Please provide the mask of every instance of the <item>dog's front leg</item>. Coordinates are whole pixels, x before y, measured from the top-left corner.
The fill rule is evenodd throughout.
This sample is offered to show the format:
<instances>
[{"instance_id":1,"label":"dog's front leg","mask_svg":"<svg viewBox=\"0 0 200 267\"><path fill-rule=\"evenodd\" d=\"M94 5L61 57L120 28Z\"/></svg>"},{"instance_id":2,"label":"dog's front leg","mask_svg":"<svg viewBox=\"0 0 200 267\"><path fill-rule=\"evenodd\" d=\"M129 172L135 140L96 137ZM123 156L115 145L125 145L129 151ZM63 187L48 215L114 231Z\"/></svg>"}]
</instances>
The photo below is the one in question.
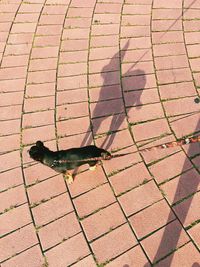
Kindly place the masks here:
<instances>
[{"instance_id":1,"label":"dog's front leg","mask_svg":"<svg viewBox=\"0 0 200 267\"><path fill-rule=\"evenodd\" d=\"M67 182L68 186L69 185L73 183L73 177L71 172L67 171L66 172L64 175L64 178Z\"/></svg>"}]
</instances>

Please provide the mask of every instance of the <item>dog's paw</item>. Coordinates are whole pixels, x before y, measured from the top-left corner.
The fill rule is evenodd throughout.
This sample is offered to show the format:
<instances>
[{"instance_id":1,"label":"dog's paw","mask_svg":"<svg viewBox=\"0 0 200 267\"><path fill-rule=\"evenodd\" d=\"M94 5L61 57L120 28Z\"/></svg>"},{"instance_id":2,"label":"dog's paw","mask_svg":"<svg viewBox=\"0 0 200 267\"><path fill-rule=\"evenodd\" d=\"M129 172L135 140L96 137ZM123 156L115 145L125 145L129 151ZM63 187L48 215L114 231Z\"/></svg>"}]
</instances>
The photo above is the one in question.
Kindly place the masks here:
<instances>
[{"instance_id":1,"label":"dog's paw","mask_svg":"<svg viewBox=\"0 0 200 267\"><path fill-rule=\"evenodd\" d=\"M96 166L91 166L90 165L89 170L93 171L96 170L97 166L95 165Z\"/></svg>"}]
</instances>

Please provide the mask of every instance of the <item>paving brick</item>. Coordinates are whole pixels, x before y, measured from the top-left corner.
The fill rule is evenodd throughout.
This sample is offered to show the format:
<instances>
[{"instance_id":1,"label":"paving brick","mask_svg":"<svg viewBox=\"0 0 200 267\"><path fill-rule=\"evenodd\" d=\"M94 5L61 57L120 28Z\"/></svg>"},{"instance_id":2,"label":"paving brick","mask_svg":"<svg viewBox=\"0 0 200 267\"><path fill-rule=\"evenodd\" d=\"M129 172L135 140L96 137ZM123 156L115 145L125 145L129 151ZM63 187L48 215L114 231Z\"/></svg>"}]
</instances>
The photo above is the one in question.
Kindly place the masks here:
<instances>
[{"instance_id":1,"label":"paving brick","mask_svg":"<svg viewBox=\"0 0 200 267\"><path fill-rule=\"evenodd\" d=\"M18 134L14 135L11 135L6 137L6 141L8 142L5 142L5 137L0 137L0 143L1 151L2 153L9 152L15 150L20 149L20 135Z\"/></svg>"},{"instance_id":2,"label":"paving brick","mask_svg":"<svg viewBox=\"0 0 200 267\"><path fill-rule=\"evenodd\" d=\"M86 2L83 2L83 3L78 0L72 0L71 5L69 6L74 7L80 7L78 8L83 7L93 7L95 4L95 0L90 0Z\"/></svg>"},{"instance_id":3,"label":"paving brick","mask_svg":"<svg viewBox=\"0 0 200 267\"><path fill-rule=\"evenodd\" d=\"M52 125L47 125L49 126L44 126L33 128L25 129L22 134L23 145L24 144L31 144L37 141L37 140L41 140L45 141L55 139L55 127Z\"/></svg>"},{"instance_id":4,"label":"paving brick","mask_svg":"<svg viewBox=\"0 0 200 267\"><path fill-rule=\"evenodd\" d=\"M29 54L31 49L31 44L25 43L27 44L23 44L24 43L20 44L9 44L6 46L5 55L5 56L9 56L20 55L18 56ZM14 62L14 59L13 60Z\"/></svg>"},{"instance_id":5,"label":"paving brick","mask_svg":"<svg viewBox=\"0 0 200 267\"><path fill-rule=\"evenodd\" d=\"M89 18L67 18L65 19L64 28L70 28L68 29L75 28L89 28L91 24L91 19Z\"/></svg>"},{"instance_id":6,"label":"paving brick","mask_svg":"<svg viewBox=\"0 0 200 267\"><path fill-rule=\"evenodd\" d=\"M2 267L8 267L12 266L21 267L27 267L27 265L30 267L40 266L44 263L44 259L41 251L39 245L37 245L16 256L2 263Z\"/></svg>"},{"instance_id":7,"label":"paving brick","mask_svg":"<svg viewBox=\"0 0 200 267\"><path fill-rule=\"evenodd\" d=\"M74 77L66 77L58 78L57 85L58 92L60 90L77 89L82 88L86 88L87 86L87 77L86 75L82 75L80 76L76 76L76 80Z\"/></svg>"},{"instance_id":8,"label":"paving brick","mask_svg":"<svg viewBox=\"0 0 200 267\"><path fill-rule=\"evenodd\" d=\"M168 101L164 103L163 104L166 112L168 116L180 115L182 114L191 113L199 110L199 108L194 101L194 98L192 97L188 98L186 98L174 100Z\"/></svg>"},{"instance_id":9,"label":"paving brick","mask_svg":"<svg viewBox=\"0 0 200 267\"><path fill-rule=\"evenodd\" d=\"M52 15L48 15L42 14L40 18L39 23L41 25L62 25L64 20L65 15L63 14Z\"/></svg>"},{"instance_id":10,"label":"paving brick","mask_svg":"<svg viewBox=\"0 0 200 267\"><path fill-rule=\"evenodd\" d=\"M27 189L28 194L30 203L35 203L45 200L49 199L65 192L66 190L66 186L63 178L60 174L59 176L56 176L37 184L32 186Z\"/></svg>"},{"instance_id":11,"label":"paving brick","mask_svg":"<svg viewBox=\"0 0 200 267\"><path fill-rule=\"evenodd\" d=\"M150 26L129 26L131 25L123 27L121 29L121 35L120 33L121 38L136 37L145 37L150 36Z\"/></svg>"},{"instance_id":12,"label":"paving brick","mask_svg":"<svg viewBox=\"0 0 200 267\"><path fill-rule=\"evenodd\" d=\"M105 184L85 194L74 199L73 201L79 216L82 217L88 215L93 212L110 204L115 202L115 198L109 184ZM91 200L91 199L93 199L92 203Z\"/></svg>"},{"instance_id":13,"label":"paving brick","mask_svg":"<svg viewBox=\"0 0 200 267\"><path fill-rule=\"evenodd\" d=\"M36 23L38 21L39 15L38 13L17 13L16 17L15 18L15 22L18 23L31 23L35 22Z\"/></svg>"},{"instance_id":14,"label":"paving brick","mask_svg":"<svg viewBox=\"0 0 200 267\"><path fill-rule=\"evenodd\" d=\"M68 10L68 17L73 18L79 17L84 18L89 18L87 17L91 18L93 14L93 8L78 8L70 7Z\"/></svg>"},{"instance_id":15,"label":"paving brick","mask_svg":"<svg viewBox=\"0 0 200 267\"><path fill-rule=\"evenodd\" d=\"M98 60L90 61L89 64L89 72L92 73L97 73L101 72L102 79L105 75L109 75L109 73L107 72L114 71L119 71L120 69L120 67L119 58L112 58L114 59ZM105 73L105 74L103 73L104 71Z\"/></svg>"},{"instance_id":16,"label":"paving brick","mask_svg":"<svg viewBox=\"0 0 200 267\"><path fill-rule=\"evenodd\" d=\"M88 52L86 51L73 51L69 52L60 52L59 64L60 63L67 63L65 62L71 63L82 62L86 62L87 60Z\"/></svg>"},{"instance_id":17,"label":"paving brick","mask_svg":"<svg viewBox=\"0 0 200 267\"><path fill-rule=\"evenodd\" d=\"M91 245L94 253L98 262L101 263L105 262L129 249L133 246L137 244L136 238L135 237L131 231L127 223L124 225L112 231L106 235L93 242ZM127 236L126 240L125 241L124 236Z\"/></svg>"},{"instance_id":18,"label":"paving brick","mask_svg":"<svg viewBox=\"0 0 200 267\"><path fill-rule=\"evenodd\" d=\"M152 262L154 262L166 255L173 250L189 241L188 237L182 228L180 223L177 220L172 222L152 235L147 238L141 242L147 254L150 258ZM154 246L151 245L154 244Z\"/></svg>"},{"instance_id":19,"label":"paving brick","mask_svg":"<svg viewBox=\"0 0 200 267\"><path fill-rule=\"evenodd\" d=\"M40 229L39 230L39 236L44 250L48 249L53 246L61 242L65 239L67 239L73 236L79 232L80 232L80 227L78 221L74 212L73 212L45 226Z\"/></svg>"},{"instance_id":20,"label":"paving brick","mask_svg":"<svg viewBox=\"0 0 200 267\"><path fill-rule=\"evenodd\" d=\"M24 67L18 67L2 68L0 71L0 79L3 80L9 80L11 76L13 78L11 79L25 78L26 76L27 68L23 66Z\"/></svg>"},{"instance_id":21,"label":"paving brick","mask_svg":"<svg viewBox=\"0 0 200 267\"><path fill-rule=\"evenodd\" d=\"M28 23L24 22L26 23L14 23L12 26L12 32L13 34L20 33L35 33L36 28L37 24L35 23Z\"/></svg>"},{"instance_id":22,"label":"paving brick","mask_svg":"<svg viewBox=\"0 0 200 267\"><path fill-rule=\"evenodd\" d=\"M48 111L38 112L32 113L28 113L23 115L23 120L22 127L25 128L41 126L50 124L54 124L54 111L52 110Z\"/></svg>"},{"instance_id":23,"label":"paving brick","mask_svg":"<svg viewBox=\"0 0 200 267\"><path fill-rule=\"evenodd\" d=\"M171 255L166 258L158 263L156 266L160 267L165 266L170 266L168 265L176 266L180 264L182 266L189 266L198 267L199 257L199 253L192 243L191 242L179 249Z\"/></svg>"},{"instance_id":24,"label":"paving brick","mask_svg":"<svg viewBox=\"0 0 200 267\"><path fill-rule=\"evenodd\" d=\"M109 47L91 48L90 50L89 59L92 60L97 60L111 58L119 57L119 54L118 47L114 46L116 47Z\"/></svg>"},{"instance_id":25,"label":"paving brick","mask_svg":"<svg viewBox=\"0 0 200 267\"><path fill-rule=\"evenodd\" d=\"M181 222L184 226L188 226L192 223L198 220L199 220L199 216L198 211L200 203L200 198L199 193L196 193L195 195L188 198L179 204L178 203L175 207L174 205L174 210ZM197 186L196 184L195 186Z\"/></svg>"},{"instance_id":26,"label":"paving brick","mask_svg":"<svg viewBox=\"0 0 200 267\"><path fill-rule=\"evenodd\" d=\"M8 106L13 105L22 104L23 100L23 92L10 92L12 93L7 93L1 94L1 101L0 106Z\"/></svg>"},{"instance_id":27,"label":"paving brick","mask_svg":"<svg viewBox=\"0 0 200 267\"><path fill-rule=\"evenodd\" d=\"M76 39L72 40L66 39L62 41L61 46L61 52L68 52L87 50L89 46L89 39L81 39L83 40Z\"/></svg>"},{"instance_id":28,"label":"paving brick","mask_svg":"<svg viewBox=\"0 0 200 267\"><path fill-rule=\"evenodd\" d=\"M58 76L62 77L63 76L69 76L85 74L87 73L87 64L85 63L78 63L74 64L75 63L71 64L63 64L59 65L58 72Z\"/></svg>"},{"instance_id":29,"label":"paving brick","mask_svg":"<svg viewBox=\"0 0 200 267\"><path fill-rule=\"evenodd\" d=\"M5 260L24 250L38 243L38 241L36 235L35 230L32 224L31 224L27 226L23 228L22 228L15 232L9 235L8 235L2 239L1 238L0 245L1 249L0 258L1 261Z\"/></svg>"},{"instance_id":30,"label":"paving brick","mask_svg":"<svg viewBox=\"0 0 200 267\"><path fill-rule=\"evenodd\" d=\"M108 86L104 86L90 89L89 92L91 102L94 102L106 100L117 98L121 98L122 96L121 89L120 85L112 85Z\"/></svg>"},{"instance_id":31,"label":"paving brick","mask_svg":"<svg viewBox=\"0 0 200 267\"><path fill-rule=\"evenodd\" d=\"M55 105L55 101L54 96L46 96L48 97L33 98L29 98L25 100L24 107L24 111L27 112L39 112L43 110L45 110L54 109ZM40 84L37 85L39 91L40 85ZM47 87L46 85L45 87Z\"/></svg>"},{"instance_id":32,"label":"paving brick","mask_svg":"<svg viewBox=\"0 0 200 267\"><path fill-rule=\"evenodd\" d=\"M186 54L185 47L183 43L176 43L174 44L162 44L154 45L153 49L155 58L156 57L161 56L170 56L184 55Z\"/></svg>"},{"instance_id":33,"label":"paving brick","mask_svg":"<svg viewBox=\"0 0 200 267\"><path fill-rule=\"evenodd\" d=\"M85 240L82 234L78 234L57 246L47 252L46 253L47 260L50 266L58 266L62 267L67 266L88 255L89 253L89 249Z\"/></svg>"},{"instance_id":34,"label":"paving brick","mask_svg":"<svg viewBox=\"0 0 200 267\"><path fill-rule=\"evenodd\" d=\"M88 28L85 28L81 29L65 29L63 30L62 39L71 39L69 40L76 39L87 39L89 35L89 28L87 29Z\"/></svg>"},{"instance_id":35,"label":"paving brick","mask_svg":"<svg viewBox=\"0 0 200 267\"><path fill-rule=\"evenodd\" d=\"M115 176L111 176L109 179L114 190L116 194L117 195L133 188L141 184L145 181L147 181L151 179L151 177L143 163L139 163L114 175Z\"/></svg>"},{"instance_id":36,"label":"paving brick","mask_svg":"<svg viewBox=\"0 0 200 267\"><path fill-rule=\"evenodd\" d=\"M130 63L135 62L135 64L138 62L149 61L153 61L152 54L149 49L139 49L141 50L137 50L131 51L133 50L128 50L124 53L124 57L121 58L122 63L130 62L132 62Z\"/></svg>"},{"instance_id":37,"label":"paving brick","mask_svg":"<svg viewBox=\"0 0 200 267\"><path fill-rule=\"evenodd\" d=\"M198 44L200 40L200 36L199 32L185 32L185 40L186 44Z\"/></svg>"},{"instance_id":38,"label":"paving brick","mask_svg":"<svg viewBox=\"0 0 200 267\"><path fill-rule=\"evenodd\" d=\"M143 89L153 88L156 87L156 82L155 75L153 74L144 75L146 74L139 70L138 73L139 74L135 76L125 77L122 78L122 82L123 90L126 91L136 90Z\"/></svg>"},{"instance_id":39,"label":"paving brick","mask_svg":"<svg viewBox=\"0 0 200 267\"><path fill-rule=\"evenodd\" d=\"M151 42L149 37L140 37L136 38L132 37L134 38L129 38L129 44L128 48L129 50L132 49L146 49L146 48L150 49L151 45ZM125 39L121 39L120 44L121 42L121 47L124 47L125 46L127 42L126 37ZM123 48L122 50L124 50Z\"/></svg>"},{"instance_id":40,"label":"paving brick","mask_svg":"<svg viewBox=\"0 0 200 267\"><path fill-rule=\"evenodd\" d=\"M48 70L46 71L39 71L29 72L28 75L27 83L29 84L33 84L49 82L54 82L56 78L56 70Z\"/></svg>"},{"instance_id":41,"label":"paving brick","mask_svg":"<svg viewBox=\"0 0 200 267\"><path fill-rule=\"evenodd\" d=\"M53 57L57 57L58 55L58 46L54 47L37 47L32 49L31 58L32 59L36 59Z\"/></svg>"},{"instance_id":42,"label":"paving brick","mask_svg":"<svg viewBox=\"0 0 200 267\"><path fill-rule=\"evenodd\" d=\"M40 225L40 226L48 223L74 210L73 209L68 193L65 193L46 202L39 205L34 208L32 208L32 211L36 225Z\"/></svg>"},{"instance_id":43,"label":"paving brick","mask_svg":"<svg viewBox=\"0 0 200 267\"><path fill-rule=\"evenodd\" d=\"M198 247L199 249L200 245L200 230L199 232L200 228L200 224L198 222L198 224L193 226L193 227L188 230L189 233L191 237L195 243Z\"/></svg>"},{"instance_id":44,"label":"paving brick","mask_svg":"<svg viewBox=\"0 0 200 267\"><path fill-rule=\"evenodd\" d=\"M41 59L31 60L29 66L29 70L32 71L46 70L47 68L50 69L56 69L57 67L57 59L55 58L48 58L46 59Z\"/></svg>"},{"instance_id":45,"label":"paving brick","mask_svg":"<svg viewBox=\"0 0 200 267\"><path fill-rule=\"evenodd\" d=\"M45 83L43 84L30 84L26 86L26 97L29 98L37 97L46 96L54 95L55 93L55 84L53 83ZM25 102L25 106L26 104L27 99ZM45 102L49 102L49 100ZM43 104L44 106L44 103Z\"/></svg>"},{"instance_id":46,"label":"paving brick","mask_svg":"<svg viewBox=\"0 0 200 267\"><path fill-rule=\"evenodd\" d=\"M112 229L113 229L122 224L125 223L125 218L118 204L116 203L115 203L110 206L101 210L93 215L92 215L81 221L81 223L88 239L90 241L108 232Z\"/></svg>"},{"instance_id":47,"label":"paving brick","mask_svg":"<svg viewBox=\"0 0 200 267\"><path fill-rule=\"evenodd\" d=\"M22 109L21 105L12 105L10 106L4 107L0 107L0 119L2 120L6 120L17 119L21 117L21 109Z\"/></svg>"},{"instance_id":48,"label":"paving brick","mask_svg":"<svg viewBox=\"0 0 200 267\"><path fill-rule=\"evenodd\" d=\"M39 35L41 36L36 36L34 40L34 47L43 48L54 47L58 47L60 43L60 36L58 35L50 35L52 36L46 35ZM57 62L57 59L56 60Z\"/></svg>"},{"instance_id":49,"label":"paving brick","mask_svg":"<svg viewBox=\"0 0 200 267\"><path fill-rule=\"evenodd\" d=\"M56 35L61 35L62 31L62 25L48 25L48 27L45 25L41 25L37 27L37 30L36 35L38 36L42 35L41 36L45 35L43 36Z\"/></svg>"},{"instance_id":50,"label":"paving brick","mask_svg":"<svg viewBox=\"0 0 200 267\"><path fill-rule=\"evenodd\" d=\"M134 123L136 123L145 121L152 120L164 117L164 114L163 109L160 103L155 103L157 104L152 104L141 106L132 107L127 110L128 114L129 122Z\"/></svg>"},{"instance_id":51,"label":"paving brick","mask_svg":"<svg viewBox=\"0 0 200 267\"><path fill-rule=\"evenodd\" d=\"M155 44L159 44L176 43L183 43L184 41L184 37L182 31L170 31L168 32L165 31L161 32L152 32L152 43Z\"/></svg>"},{"instance_id":52,"label":"paving brick","mask_svg":"<svg viewBox=\"0 0 200 267\"><path fill-rule=\"evenodd\" d=\"M8 44L14 44L12 45L23 44L32 44L33 38L33 33L18 33L14 34L10 34L8 40Z\"/></svg>"},{"instance_id":53,"label":"paving brick","mask_svg":"<svg viewBox=\"0 0 200 267\"><path fill-rule=\"evenodd\" d=\"M183 152L179 152L155 164L150 167L150 170L153 175L158 183L160 183L164 181L172 178L193 167L192 166L192 165L188 159ZM165 172L163 172L163 169L165 165L170 166L172 167L170 168L165 169ZM176 162L176 165L173 164L173 162Z\"/></svg>"},{"instance_id":54,"label":"paving brick","mask_svg":"<svg viewBox=\"0 0 200 267\"><path fill-rule=\"evenodd\" d=\"M37 181L41 181L51 177L57 174L56 173L56 172L50 168L45 166L45 165L39 164L37 164L24 168L24 173L27 186L28 185L35 183Z\"/></svg>"},{"instance_id":55,"label":"paving brick","mask_svg":"<svg viewBox=\"0 0 200 267\"><path fill-rule=\"evenodd\" d=\"M108 72L97 74L93 74L89 75L89 85L90 87L103 86L117 84L121 83L120 82L120 75L119 71L114 71L116 72Z\"/></svg>"},{"instance_id":56,"label":"paving brick","mask_svg":"<svg viewBox=\"0 0 200 267\"><path fill-rule=\"evenodd\" d=\"M20 153L20 151L12 151L14 152L10 152L5 154L0 155L0 159L1 165L0 163L1 171L4 171L14 168L21 166Z\"/></svg>"},{"instance_id":57,"label":"paving brick","mask_svg":"<svg viewBox=\"0 0 200 267\"><path fill-rule=\"evenodd\" d=\"M39 4L35 3L37 4L26 3L22 3L22 5L20 7L19 12L22 13L36 13L41 11L42 5L43 4Z\"/></svg>"},{"instance_id":58,"label":"paving brick","mask_svg":"<svg viewBox=\"0 0 200 267\"><path fill-rule=\"evenodd\" d=\"M1 173L0 176L1 183L0 184L0 191L2 191L15 186L19 185L23 183L23 179L22 175L21 168L15 168L15 169Z\"/></svg>"},{"instance_id":59,"label":"paving brick","mask_svg":"<svg viewBox=\"0 0 200 267\"><path fill-rule=\"evenodd\" d=\"M0 222L0 235L2 236L13 231L22 227L32 222L32 221L28 205L26 204L25 204L21 206L10 210L7 212L1 215Z\"/></svg>"},{"instance_id":60,"label":"paving brick","mask_svg":"<svg viewBox=\"0 0 200 267\"><path fill-rule=\"evenodd\" d=\"M175 83L168 85L160 85L159 87L159 91L162 99L166 99L175 98L191 96L196 94L196 89L195 91L194 83L192 82L183 82L181 83Z\"/></svg>"},{"instance_id":61,"label":"paving brick","mask_svg":"<svg viewBox=\"0 0 200 267\"><path fill-rule=\"evenodd\" d=\"M159 2L159 0L155 0L153 6L153 8L166 8L166 2L164 0L160 0ZM182 1L180 0L175 1L177 2L169 2L168 4L168 8L182 8Z\"/></svg>"},{"instance_id":62,"label":"paving brick","mask_svg":"<svg viewBox=\"0 0 200 267\"><path fill-rule=\"evenodd\" d=\"M76 176L74 181L72 185L69 185L69 189L72 197L74 197L86 192L97 187L98 186L107 182L107 180L104 173L102 169L99 165L96 170L94 172L90 171L88 171L81 173Z\"/></svg>"},{"instance_id":63,"label":"paving brick","mask_svg":"<svg viewBox=\"0 0 200 267\"><path fill-rule=\"evenodd\" d=\"M132 127L134 135L136 141L143 140L151 138L162 135L162 134L166 134L171 132L169 128L168 124L165 119L160 119L154 121L136 125Z\"/></svg>"},{"instance_id":64,"label":"paving brick","mask_svg":"<svg viewBox=\"0 0 200 267\"><path fill-rule=\"evenodd\" d=\"M75 264L72 266L77 267L96 267L96 264L92 256L90 254L88 257L84 258L84 259L79 261Z\"/></svg>"},{"instance_id":65,"label":"paving brick","mask_svg":"<svg viewBox=\"0 0 200 267\"><path fill-rule=\"evenodd\" d=\"M103 14L109 13L113 14L114 13L120 14L122 5L121 4L113 3L97 3L95 9L95 13L105 13Z\"/></svg>"},{"instance_id":66,"label":"paving brick","mask_svg":"<svg viewBox=\"0 0 200 267\"><path fill-rule=\"evenodd\" d=\"M136 214L130 217L129 220L136 234L139 239L144 237L153 232L167 223L174 220L175 219L175 215L171 211L165 200L163 200L158 202Z\"/></svg>"},{"instance_id":67,"label":"paving brick","mask_svg":"<svg viewBox=\"0 0 200 267\"><path fill-rule=\"evenodd\" d=\"M23 204L27 202L27 200L24 187L23 185L21 186L17 186L19 187L12 188L6 191L1 193L0 196L0 212L4 212L5 210L10 208L14 206L17 206Z\"/></svg>"},{"instance_id":68,"label":"paving brick","mask_svg":"<svg viewBox=\"0 0 200 267\"><path fill-rule=\"evenodd\" d=\"M138 75L139 70L143 70L144 69L146 74L149 74L154 73L154 68L153 63L152 61L148 61L146 62L142 62L130 63L122 64L122 74L123 78L125 76L131 76ZM132 71L131 72L132 68L134 68L137 70ZM142 74L142 71L141 72Z\"/></svg>"},{"instance_id":69,"label":"paving brick","mask_svg":"<svg viewBox=\"0 0 200 267\"><path fill-rule=\"evenodd\" d=\"M129 15L123 15L122 18L122 25L126 26L137 25L137 26L140 25L149 25L150 23L150 15L133 15L135 16Z\"/></svg>"},{"instance_id":70,"label":"paving brick","mask_svg":"<svg viewBox=\"0 0 200 267\"><path fill-rule=\"evenodd\" d=\"M149 5L127 5L125 4L123 8L123 14L124 14L128 15L127 14L137 15L141 15L145 14L143 15L150 14L151 12L151 6Z\"/></svg>"},{"instance_id":71,"label":"paving brick","mask_svg":"<svg viewBox=\"0 0 200 267\"><path fill-rule=\"evenodd\" d=\"M65 14L66 10L65 6L57 4L58 5L54 5L52 2L51 4L47 5L44 6L43 10L43 14L46 15L58 15ZM68 2L64 3L67 4L67 3Z\"/></svg>"},{"instance_id":72,"label":"paving brick","mask_svg":"<svg viewBox=\"0 0 200 267\"><path fill-rule=\"evenodd\" d=\"M160 8L156 8L152 10L152 16L153 20L166 19L171 20L176 19L180 17L181 20L182 12L181 8L179 9L173 8L162 8L158 7ZM166 7L166 5L164 6ZM188 11L190 11L189 9Z\"/></svg>"},{"instance_id":73,"label":"paving brick","mask_svg":"<svg viewBox=\"0 0 200 267\"><path fill-rule=\"evenodd\" d=\"M120 18L119 14L110 14L112 13L104 14L106 13L101 14L97 14L95 13L93 17L93 25L94 23L105 24L115 23L119 24L120 22Z\"/></svg>"},{"instance_id":74,"label":"paving brick","mask_svg":"<svg viewBox=\"0 0 200 267\"><path fill-rule=\"evenodd\" d=\"M118 35L114 35L114 31L112 35L105 35L95 36L91 36L90 43L90 47L93 48L104 47L108 46L112 47L117 46L119 42Z\"/></svg>"},{"instance_id":75,"label":"paving brick","mask_svg":"<svg viewBox=\"0 0 200 267\"><path fill-rule=\"evenodd\" d=\"M22 66L27 66L28 64L29 56L27 55L19 55L13 56L15 55L9 55L11 56L7 56L3 58L2 63L2 67L12 67L17 66L15 67Z\"/></svg>"},{"instance_id":76,"label":"paving brick","mask_svg":"<svg viewBox=\"0 0 200 267\"><path fill-rule=\"evenodd\" d=\"M108 35L112 35L119 34L119 25L117 24L113 24L107 25L108 24L104 25L94 25L92 26L91 35L94 36Z\"/></svg>"},{"instance_id":77,"label":"paving brick","mask_svg":"<svg viewBox=\"0 0 200 267\"><path fill-rule=\"evenodd\" d=\"M150 181L150 182L130 191L130 192L127 193L123 195L118 198L126 215L129 216L134 213L148 206L161 199L162 199L162 195L157 187L153 181Z\"/></svg>"},{"instance_id":78,"label":"paving brick","mask_svg":"<svg viewBox=\"0 0 200 267\"><path fill-rule=\"evenodd\" d=\"M123 266L125 267L127 264L127 267L130 266L144 266L149 267L150 265L148 262L146 257L139 245L126 252L112 261L108 263L107 267L119 267ZM125 265L123 264L126 263Z\"/></svg>"},{"instance_id":79,"label":"paving brick","mask_svg":"<svg viewBox=\"0 0 200 267\"><path fill-rule=\"evenodd\" d=\"M11 80L1 80L0 83L1 92L7 92L18 91L22 91L24 90L25 80L26 79L20 79L14 80L15 79Z\"/></svg>"},{"instance_id":80,"label":"paving brick","mask_svg":"<svg viewBox=\"0 0 200 267\"><path fill-rule=\"evenodd\" d=\"M87 101L88 99L87 91L84 87L83 89L71 90L61 91L57 92L57 105L68 104L79 102Z\"/></svg>"}]
</instances>

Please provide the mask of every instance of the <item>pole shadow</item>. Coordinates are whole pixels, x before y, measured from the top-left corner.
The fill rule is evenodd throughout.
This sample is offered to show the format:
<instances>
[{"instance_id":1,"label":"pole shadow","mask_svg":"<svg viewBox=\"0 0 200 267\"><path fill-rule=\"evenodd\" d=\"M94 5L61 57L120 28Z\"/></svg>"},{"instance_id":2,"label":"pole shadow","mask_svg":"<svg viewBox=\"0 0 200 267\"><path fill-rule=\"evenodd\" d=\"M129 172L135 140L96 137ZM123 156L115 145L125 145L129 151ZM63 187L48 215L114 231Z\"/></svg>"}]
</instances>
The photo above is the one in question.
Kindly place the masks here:
<instances>
[{"instance_id":1,"label":"pole shadow","mask_svg":"<svg viewBox=\"0 0 200 267\"><path fill-rule=\"evenodd\" d=\"M183 229L181 225L177 229L173 238L169 238L169 231L166 226L158 249L154 257L153 262L154 263L158 261L159 261L159 256L161 259L162 252L165 251L166 244L173 249L177 247L180 236ZM181 210L181 222L183 225L185 221L193 200L194 195L192 195L192 196L188 198ZM184 179L184 174L180 176L172 204L175 200L176 200L178 195L182 191L184 186L182 183L182 179ZM199 179L193 179L190 184L190 192L197 192L199 184ZM196 148L196 146L198 146L200 151L200 143L190 144L187 154L191 155L195 154ZM170 267L172 263L174 255L174 253L173 253L167 257L165 263L165 267ZM167 224L172 221L174 214L173 210L171 208L166 224ZM194 132L199 130L200 126L200 121L199 121ZM187 160L186 160L183 166L183 172L187 167ZM200 265L197 263L195 263L191 266L195 266L197 267ZM163 262L161 261L158 263L160 264ZM187 179L190 179L189 175ZM144 267L148 267L145 264ZM175 216L178 218L178 215Z\"/></svg>"}]
</instances>

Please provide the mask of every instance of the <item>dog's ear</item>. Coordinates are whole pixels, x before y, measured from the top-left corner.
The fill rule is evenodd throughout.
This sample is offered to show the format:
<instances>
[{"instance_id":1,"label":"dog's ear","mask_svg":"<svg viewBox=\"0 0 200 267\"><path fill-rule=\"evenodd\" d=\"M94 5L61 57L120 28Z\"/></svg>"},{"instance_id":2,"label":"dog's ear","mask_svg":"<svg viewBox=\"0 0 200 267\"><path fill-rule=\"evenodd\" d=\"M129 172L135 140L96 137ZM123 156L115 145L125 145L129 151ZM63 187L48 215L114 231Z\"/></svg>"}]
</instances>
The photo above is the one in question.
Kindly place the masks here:
<instances>
[{"instance_id":1,"label":"dog's ear","mask_svg":"<svg viewBox=\"0 0 200 267\"><path fill-rule=\"evenodd\" d=\"M44 146L43 143L44 142L38 141L36 143L37 148L38 147L43 147Z\"/></svg>"}]
</instances>

